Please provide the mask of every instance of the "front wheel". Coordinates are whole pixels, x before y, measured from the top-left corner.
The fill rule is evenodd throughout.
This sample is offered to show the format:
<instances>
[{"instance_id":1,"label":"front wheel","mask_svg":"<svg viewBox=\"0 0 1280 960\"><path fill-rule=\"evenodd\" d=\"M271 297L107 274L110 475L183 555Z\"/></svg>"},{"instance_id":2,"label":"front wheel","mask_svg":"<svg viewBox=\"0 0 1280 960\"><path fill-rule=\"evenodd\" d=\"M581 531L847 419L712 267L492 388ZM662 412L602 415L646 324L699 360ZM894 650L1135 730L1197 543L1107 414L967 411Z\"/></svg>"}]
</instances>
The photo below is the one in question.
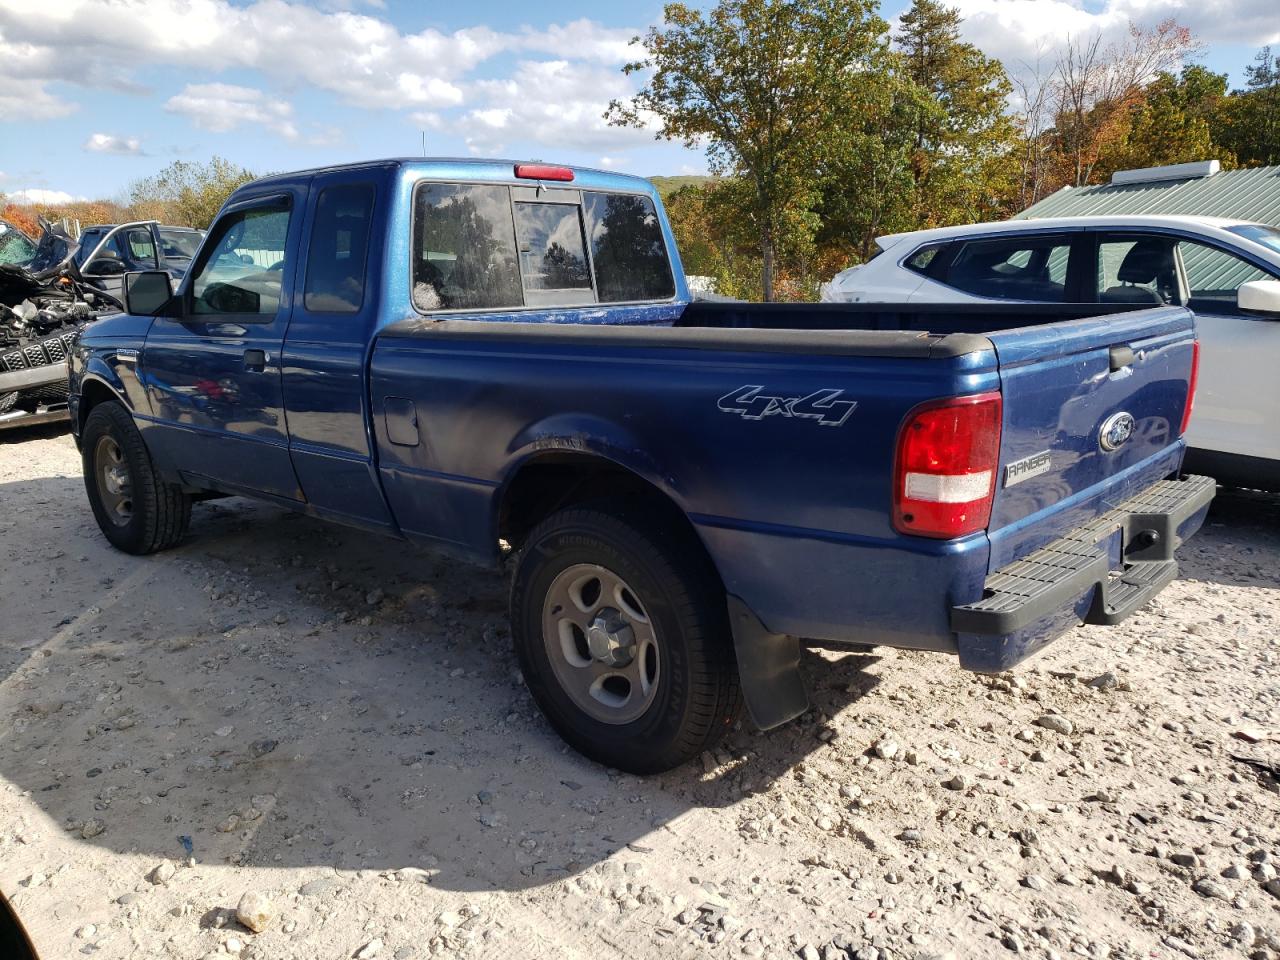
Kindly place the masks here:
<instances>
[{"instance_id":1,"label":"front wheel","mask_svg":"<svg viewBox=\"0 0 1280 960\"><path fill-rule=\"evenodd\" d=\"M104 402L94 407L87 417L81 439L84 480L89 501L101 531L115 547L131 554L147 554L175 545L184 535L190 518L191 498L178 487L163 481L156 473L142 437L128 412L116 402Z\"/></svg>"},{"instance_id":2,"label":"front wheel","mask_svg":"<svg viewBox=\"0 0 1280 960\"><path fill-rule=\"evenodd\" d=\"M517 655L529 689L554 728L575 749L594 760L632 773L649 774L676 767L714 744L735 721L741 701L722 588L710 564L691 534L665 522L654 523L655 512L618 503L567 509L552 515L531 533L516 565L511 598L511 617Z\"/></svg>"}]
</instances>

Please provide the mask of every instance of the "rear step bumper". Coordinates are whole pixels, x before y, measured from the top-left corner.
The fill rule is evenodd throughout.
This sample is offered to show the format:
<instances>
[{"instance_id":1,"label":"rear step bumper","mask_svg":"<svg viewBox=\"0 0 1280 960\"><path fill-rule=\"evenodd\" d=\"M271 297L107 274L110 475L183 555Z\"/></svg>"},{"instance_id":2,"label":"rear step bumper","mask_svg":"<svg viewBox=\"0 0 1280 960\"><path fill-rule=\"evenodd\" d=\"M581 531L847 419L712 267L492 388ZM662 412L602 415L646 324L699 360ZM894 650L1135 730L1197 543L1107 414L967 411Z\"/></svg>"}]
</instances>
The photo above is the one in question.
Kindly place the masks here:
<instances>
[{"instance_id":1,"label":"rear step bumper","mask_svg":"<svg viewBox=\"0 0 1280 960\"><path fill-rule=\"evenodd\" d=\"M951 627L959 636L962 666L983 672L1004 670L1041 647L1074 620L1111 626L1133 613L1177 576L1177 563L1172 554L1198 528L1217 487L1212 477L1190 476L1174 480L1163 480L1064 537L1003 568L986 578L983 600L951 608Z\"/></svg>"}]
</instances>

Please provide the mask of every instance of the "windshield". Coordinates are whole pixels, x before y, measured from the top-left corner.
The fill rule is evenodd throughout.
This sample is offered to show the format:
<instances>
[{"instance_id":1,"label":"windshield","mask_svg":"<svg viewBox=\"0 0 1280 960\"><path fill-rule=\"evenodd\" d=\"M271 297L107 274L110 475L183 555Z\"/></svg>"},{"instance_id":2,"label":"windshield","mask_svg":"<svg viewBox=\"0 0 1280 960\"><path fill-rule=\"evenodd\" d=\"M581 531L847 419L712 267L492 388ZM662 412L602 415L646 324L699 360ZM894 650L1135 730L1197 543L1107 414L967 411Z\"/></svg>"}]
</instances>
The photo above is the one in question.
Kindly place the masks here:
<instances>
[{"instance_id":1,"label":"windshield","mask_svg":"<svg viewBox=\"0 0 1280 960\"><path fill-rule=\"evenodd\" d=\"M161 227L159 231L164 255L166 259L189 259L193 258L204 236L200 232L192 230L184 230L168 229Z\"/></svg>"},{"instance_id":2,"label":"windshield","mask_svg":"<svg viewBox=\"0 0 1280 960\"><path fill-rule=\"evenodd\" d=\"M1280 253L1280 229L1262 224L1243 224L1225 228L1227 231L1254 241L1276 253Z\"/></svg>"},{"instance_id":3,"label":"windshield","mask_svg":"<svg viewBox=\"0 0 1280 960\"><path fill-rule=\"evenodd\" d=\"M0 221L0 263L25 265L33 256L37 246L22 233L5 222Z\"/></svg>"}]
</instances>

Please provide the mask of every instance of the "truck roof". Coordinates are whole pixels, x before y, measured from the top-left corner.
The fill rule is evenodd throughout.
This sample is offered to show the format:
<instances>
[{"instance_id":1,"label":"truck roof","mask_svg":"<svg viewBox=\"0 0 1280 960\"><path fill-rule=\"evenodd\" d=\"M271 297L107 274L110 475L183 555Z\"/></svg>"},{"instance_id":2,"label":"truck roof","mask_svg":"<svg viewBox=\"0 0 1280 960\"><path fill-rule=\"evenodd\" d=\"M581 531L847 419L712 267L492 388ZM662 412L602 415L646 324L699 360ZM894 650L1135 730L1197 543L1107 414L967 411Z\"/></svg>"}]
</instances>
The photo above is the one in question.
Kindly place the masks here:
<instances>
[{"instance_id":1,"label":"truck roof","mask_svg":"<svg viewBox=\"0 0 1280 960\"><path fill-rule=\"evenodd\" d=\"M291 183L322 174L369 169L399 169L414 174L453 180L522 183L553 182L516 178L514 169L518 164L533 163L565 167L574 173L573 181L562 183L566 187L584 187L646 193L656 198L657 190L649 180L639 176L568 164L555 164L543 161L477 158L435 157L401 157L349 162L269 175L238 188L229 199L237 199L243 194L257 193L264 185Z\"/></svg>"}]
</instances>

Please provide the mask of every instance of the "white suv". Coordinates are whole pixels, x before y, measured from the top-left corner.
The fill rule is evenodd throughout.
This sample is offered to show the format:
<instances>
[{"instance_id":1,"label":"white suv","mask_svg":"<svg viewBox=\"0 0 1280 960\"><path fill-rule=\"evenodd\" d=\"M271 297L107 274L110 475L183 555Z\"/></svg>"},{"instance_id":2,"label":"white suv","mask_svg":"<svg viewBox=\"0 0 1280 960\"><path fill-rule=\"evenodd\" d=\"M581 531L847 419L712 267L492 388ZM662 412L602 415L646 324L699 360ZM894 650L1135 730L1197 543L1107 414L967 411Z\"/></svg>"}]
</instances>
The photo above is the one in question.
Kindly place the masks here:
<instances>
[{"instance_id":1,"label":"white suv","mask_svg":"<svg viewBox=\"0 0 1280 960\"><path fill-rule=\"evenodd\" d=\"M1188 433L1188 469L1211 474L1226 483L1280 491L1280 282L1280 228L1242 221L1192 216L1089 216L970 225L891 235L877 239L878 253L866 263L841 272L821 290L826 302L964 303L1025 302L1186 306L1196 314L1201 356L1198 391Z\"/></svg>"}]
</instances>

